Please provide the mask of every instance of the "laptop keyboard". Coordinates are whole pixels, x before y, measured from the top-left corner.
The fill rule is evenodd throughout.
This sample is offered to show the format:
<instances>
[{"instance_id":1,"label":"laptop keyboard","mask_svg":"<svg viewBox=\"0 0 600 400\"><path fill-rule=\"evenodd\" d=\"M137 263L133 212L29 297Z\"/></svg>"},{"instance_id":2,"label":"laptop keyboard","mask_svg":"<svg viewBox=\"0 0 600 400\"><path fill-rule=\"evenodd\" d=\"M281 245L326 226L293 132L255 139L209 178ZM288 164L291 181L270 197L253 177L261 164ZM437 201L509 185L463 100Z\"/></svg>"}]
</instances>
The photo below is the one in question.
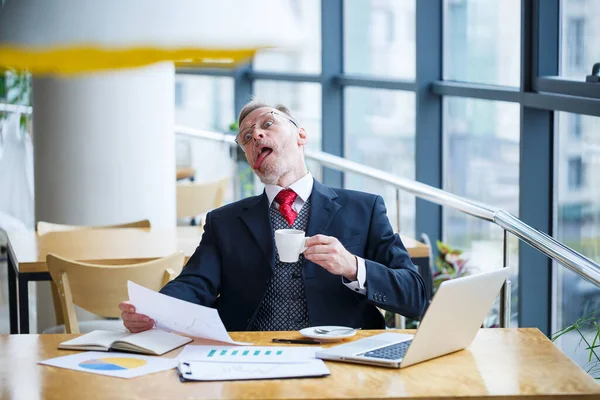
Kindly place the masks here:
<instances>
[{"instance_id":1,"label":"laptop keyboard","mask_svg":"<svg viewBox=\"0 0 600 400\"><path fill-rule=\"evenodd\" d=\"M361 354L362 356L394 360L401 359L403 358L413 340L409 340L407 341L401 342L377 349Z\"/></svg>"}]
</instances>

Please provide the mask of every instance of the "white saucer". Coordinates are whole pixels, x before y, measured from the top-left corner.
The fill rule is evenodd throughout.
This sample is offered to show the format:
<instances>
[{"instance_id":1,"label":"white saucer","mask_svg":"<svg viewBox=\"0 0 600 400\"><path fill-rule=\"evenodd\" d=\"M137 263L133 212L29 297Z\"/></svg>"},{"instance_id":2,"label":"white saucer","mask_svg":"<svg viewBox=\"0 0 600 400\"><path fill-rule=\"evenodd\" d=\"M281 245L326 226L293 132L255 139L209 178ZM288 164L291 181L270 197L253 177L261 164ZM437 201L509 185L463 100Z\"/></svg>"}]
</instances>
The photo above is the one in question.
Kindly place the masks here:
<instances>
[{"instance_id":1,"label":"white saucer","mask_svg":"<svg viewBox=\"0 0 600 400\"><path fill-rule=\"evenodd\" d=\"M300 334L306 337L322 341L337 341L354 336L357 331L353 330L348 332L341 329L345 329L349 330L354 328L342 326L317 326L315 327L311 327L305 328L299 331ZM320 334L314 331L318 328L328 330L339 329L339 331L335 331L330 333L324 334Z\"/></svg>"}]
</instances>

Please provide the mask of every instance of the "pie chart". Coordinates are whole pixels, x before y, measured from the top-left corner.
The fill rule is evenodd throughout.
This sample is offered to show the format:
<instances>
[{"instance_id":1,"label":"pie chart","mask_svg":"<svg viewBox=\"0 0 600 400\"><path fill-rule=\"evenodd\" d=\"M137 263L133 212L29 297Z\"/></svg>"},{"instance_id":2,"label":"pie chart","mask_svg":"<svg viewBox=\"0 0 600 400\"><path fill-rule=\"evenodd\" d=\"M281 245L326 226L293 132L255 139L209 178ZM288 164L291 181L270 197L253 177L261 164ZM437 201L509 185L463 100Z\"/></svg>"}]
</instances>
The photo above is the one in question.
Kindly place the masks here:
<instances>
[{"instance_id":1,"label":"pie chart","mask_svg":"<svg viewBox=\"0 0 600 400\"><path fill-rule=\"evenodd\" d=\"M146 364L146 360L133 358L98 358L84 361L78 364L82 368L96 370L111 371L132 369L144 366Z\"/></svg>"}]
</instances>

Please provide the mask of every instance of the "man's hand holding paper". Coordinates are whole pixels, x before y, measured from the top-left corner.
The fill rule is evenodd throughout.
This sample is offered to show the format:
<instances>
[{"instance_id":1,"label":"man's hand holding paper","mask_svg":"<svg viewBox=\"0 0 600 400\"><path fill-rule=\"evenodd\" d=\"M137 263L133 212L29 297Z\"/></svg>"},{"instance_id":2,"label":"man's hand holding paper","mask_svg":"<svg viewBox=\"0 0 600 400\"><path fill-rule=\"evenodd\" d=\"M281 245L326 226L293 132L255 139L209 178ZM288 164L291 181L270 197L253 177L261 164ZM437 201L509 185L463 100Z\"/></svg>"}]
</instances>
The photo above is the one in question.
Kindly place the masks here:
<instances>
[{"instance_id":1,"label":"man's hand holding paper","mask_svg":"<svg viewBox=\"0 0 600 400\"><path fill-rule=\"evenodd\" d=\"M134 310L125 312L128 319L125 326L129 329L135 329L140 331L149 329L154 326L161 329L176 332L189 336L236 344L248 344L234 342L227 332L216 309L198 305L155 292L129 281L127 286L131 305L125 304L125 308L133 306Z\"/></svg>"}]
</instances>

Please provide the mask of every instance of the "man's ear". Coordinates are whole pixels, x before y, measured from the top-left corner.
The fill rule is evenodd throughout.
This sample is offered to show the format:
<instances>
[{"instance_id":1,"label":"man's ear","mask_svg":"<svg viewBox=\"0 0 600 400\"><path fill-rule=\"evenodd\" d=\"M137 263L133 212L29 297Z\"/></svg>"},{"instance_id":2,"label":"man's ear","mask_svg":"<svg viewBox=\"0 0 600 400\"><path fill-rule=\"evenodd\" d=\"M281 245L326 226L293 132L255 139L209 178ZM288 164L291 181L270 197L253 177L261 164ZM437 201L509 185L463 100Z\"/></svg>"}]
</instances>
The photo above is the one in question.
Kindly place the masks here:
<instances>
[{"instance_id":1,"label":"man's ear","mask_svg":"<svg viewBox=\"0 0 600 400\"><path fill-rule=\"evenodd\" d=\"M304 128L298 128L297 135L298 141L298 145L302 146L306 144L308 139L307 133L306 132Z\"/></svg>"}]
</instances>

